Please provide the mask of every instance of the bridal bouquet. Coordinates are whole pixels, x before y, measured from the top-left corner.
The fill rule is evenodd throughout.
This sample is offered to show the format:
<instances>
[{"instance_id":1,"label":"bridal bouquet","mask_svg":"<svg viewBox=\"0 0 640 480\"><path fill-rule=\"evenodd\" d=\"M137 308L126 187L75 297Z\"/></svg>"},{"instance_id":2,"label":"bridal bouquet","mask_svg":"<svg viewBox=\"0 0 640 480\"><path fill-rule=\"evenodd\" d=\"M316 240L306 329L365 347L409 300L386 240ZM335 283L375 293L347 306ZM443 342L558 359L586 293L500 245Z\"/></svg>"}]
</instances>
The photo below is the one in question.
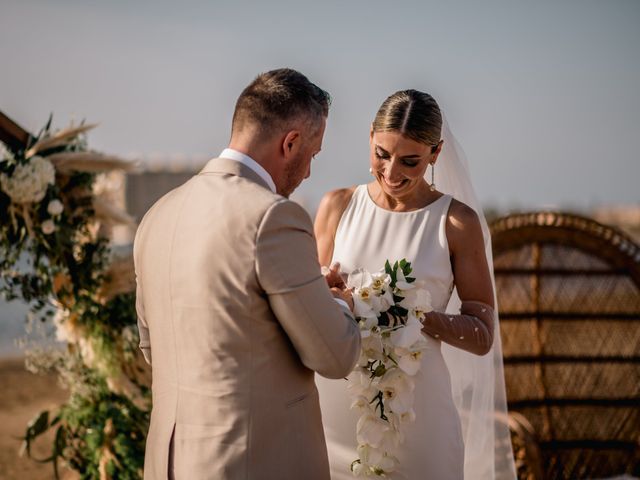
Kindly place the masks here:
<instances>
[{"instance_id":1,"label":"bridal bouquet","mask_svg":"<svg viewBox=\"0 0 640 480\"><path fill-rule=\"evenodd\" d=\"M431 297L428 291L419 287L411 276L411 264L404 259L391 265L387 260L383 271L373 274L361 268L348 275L347 286L353 289L354 313L359 323L362 340L361 355L355 369L349 377L348 391L353 399L351 408L357 410L360 415L357 425L357 450L359 458L351 463L351 470L355 476L384 476L397 468L398 460L395 454L403 442L403 424L414 421L413 398L414 383L412 377L420 370L421 356L426 347L426 340L422 333L422 322L427 312L431 311Z\"/></svg>"}]
</instances>

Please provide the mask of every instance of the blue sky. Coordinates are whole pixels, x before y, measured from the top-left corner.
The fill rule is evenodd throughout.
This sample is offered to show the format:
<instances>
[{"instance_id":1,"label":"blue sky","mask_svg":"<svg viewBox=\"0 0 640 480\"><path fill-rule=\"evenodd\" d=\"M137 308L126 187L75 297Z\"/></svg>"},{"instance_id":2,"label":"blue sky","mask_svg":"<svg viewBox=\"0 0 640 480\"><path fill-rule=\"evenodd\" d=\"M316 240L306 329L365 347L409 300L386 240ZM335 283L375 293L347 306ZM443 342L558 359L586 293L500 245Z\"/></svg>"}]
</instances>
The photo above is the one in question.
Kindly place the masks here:
<instances>
[{"instance_id":1,"label":"blue sky","mask_svg":"<svg viewBox=\"0 0 640 480\"><path fill-rule=\"evenodd\" d=\"M479 196L485 205L525 208L562 207L584 209L603 204L638 204L640 113L640 1L611 0L445 2L354 0L314 2L160 1L0 0L0 109L30 130L37 130L53 111L55 125L62 127L72 119L100 122L100 127L89 135L92 148L123 155L182 154L200 159L216 155L226 145L234 102L243 87L259 72L282 66L296 67L334 96L322 153L313 165L312 177L300 187L300 196L313 208L325 190L368 181L368 130L375 111L387 95L404 88L416 88L434 94L467 154Z\"/></svg>"}]
</instances>

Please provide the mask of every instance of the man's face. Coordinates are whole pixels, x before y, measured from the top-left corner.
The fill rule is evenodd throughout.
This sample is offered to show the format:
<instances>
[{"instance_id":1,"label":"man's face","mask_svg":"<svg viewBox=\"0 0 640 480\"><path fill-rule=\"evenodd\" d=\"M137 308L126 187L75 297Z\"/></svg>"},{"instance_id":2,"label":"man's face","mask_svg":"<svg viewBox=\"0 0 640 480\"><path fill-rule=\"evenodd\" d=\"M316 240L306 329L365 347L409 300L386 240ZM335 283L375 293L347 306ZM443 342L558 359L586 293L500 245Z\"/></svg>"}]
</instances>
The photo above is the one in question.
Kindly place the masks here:
<instances>
[{"instance_id":1,"label":"man's face","mask_svg":"<svg viewBox=\"0 0 640 480\"><path fill-rule=\"evenodd\" d=\"M314 156L318 154L321 150L323 137L326 125L326 118L323 118L320 124L309 122L300 132L300 144L296 154L290 158L284 169L284 176L283 185L279 193L288 198L302 182L302 181L310 176L311 166L311 162Z\"/></svg>"}]
</instances>

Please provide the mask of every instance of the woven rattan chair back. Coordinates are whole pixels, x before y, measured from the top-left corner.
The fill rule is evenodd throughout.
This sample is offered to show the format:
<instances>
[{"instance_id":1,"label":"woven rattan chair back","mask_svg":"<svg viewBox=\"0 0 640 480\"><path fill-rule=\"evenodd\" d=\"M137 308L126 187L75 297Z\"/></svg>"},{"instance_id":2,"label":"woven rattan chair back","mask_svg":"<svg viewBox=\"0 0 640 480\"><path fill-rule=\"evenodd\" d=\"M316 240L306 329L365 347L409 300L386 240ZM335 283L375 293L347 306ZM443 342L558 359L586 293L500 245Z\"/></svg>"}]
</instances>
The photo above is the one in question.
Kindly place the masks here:
<instances>
[{"instance_id":1,"label":"woven rattan chair back","mask_svg":"<svg viewBox=\"0 0 640 480\"><path fill-rule=\"evenodd\" d=\"M519 457L530 456L532 451L541 458L518 458L518 462L530 468L521 469L521 478L565 479L598 478L626 473L640 475L639 441L640 437L640 248L629 237L617 230L581 216L548 212L504 216L491 224L494 262L504 355L506 384L509 409L525 423L536 443L532 448L520 448L514 444Z\"/></svg>"}]
</instances>

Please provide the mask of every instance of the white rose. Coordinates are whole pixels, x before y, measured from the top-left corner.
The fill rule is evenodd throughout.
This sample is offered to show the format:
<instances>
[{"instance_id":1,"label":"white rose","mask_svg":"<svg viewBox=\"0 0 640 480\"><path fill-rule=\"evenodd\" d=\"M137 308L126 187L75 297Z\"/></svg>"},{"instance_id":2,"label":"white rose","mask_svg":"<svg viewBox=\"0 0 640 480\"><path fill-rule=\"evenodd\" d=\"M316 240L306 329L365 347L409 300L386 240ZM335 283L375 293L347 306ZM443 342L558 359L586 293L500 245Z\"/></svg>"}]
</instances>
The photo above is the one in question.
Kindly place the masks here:
<instances>
[{"instance_id":1,"label":"white rose","mask_svg":"<svg viewBox=\"0 0 640 480\"><path fill-rule=\"evenodd\" d=\"M53 233L56 229L55 223L50 219L48 219L43 222L42 221L41 228L42 232L46 235L49 235Z\"/></svg>"},{"instance_id":2,"label":"white rose","mask_svg":"<svg viewBox=\"0 0 640 480\"><path fill-rule=\"evenodd\" d=\"M55 179L55 169L49 160L39 156L35 156L30 159L28 163L23 165L18 165L11 176L3 175L0 176L0 187L15 203L36 203L41 201L44 197L49 185L54 183Z\"/></svg>"},{"instance_id":3,"label":"white rose","mask_svg":"<svg viewBox=\"0 0 640 480\"><path fill-rule=\"evenodd\" d=\"M50 201L47 208L47 212L52 216L56 216L60 215L63 211L64 207L61 201L57 199L53 199L55 200Z\"/></svg>"}]
</instances>

